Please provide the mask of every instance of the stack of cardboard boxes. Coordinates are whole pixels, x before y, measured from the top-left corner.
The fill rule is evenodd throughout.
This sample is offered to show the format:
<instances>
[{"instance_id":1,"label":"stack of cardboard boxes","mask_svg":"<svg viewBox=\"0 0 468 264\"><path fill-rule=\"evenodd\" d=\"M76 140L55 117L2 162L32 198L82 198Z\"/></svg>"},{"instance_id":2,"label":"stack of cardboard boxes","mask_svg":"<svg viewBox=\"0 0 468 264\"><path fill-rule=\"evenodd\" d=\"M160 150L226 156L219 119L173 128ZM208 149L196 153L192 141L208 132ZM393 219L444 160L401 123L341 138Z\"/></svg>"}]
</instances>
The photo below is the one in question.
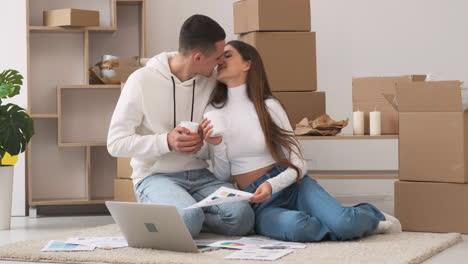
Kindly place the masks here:
<instances>
[{"instance_id":1,"label":"stack of cardboard boxes","mask_svg":"<svg viewBox=\"0 0 468 264\"><path fill-rule=\"evenodd\" d=\"M460 81L426 82L424 74L392 77L369 77L353 79L353 105L354 111L358 110L366 112L372 111L375 107L382 112L382 132L388 134L399 134L399 180L395 182L395 215L401 221L403 230L410 231L439 232L455 232L468 233L468 112L464 111L462 103L461 86ZM365 129L368 133L368 122Z\"/></svg>"},{"instance_id":2,"label":"stack of cardboard boxes","mask_svg":"<svg viewBox=\"0 0 468 264\"><path fill-rule=\"evenodd\" d=\"M115 198L114 196L115 201L137 202L137 200L134 191L134 187L133 182L131 178L132 173L132 169L130 165L130 158L118 158L117 165L117 179L114 180L114 190Z\"/></svg>"},{"instance_id":3,"label":"stack of cardboard boxes","mask_svg":"<svg viewBox=\"0 0 468 264\"><path fill-rule=\"evenodd\" d=\"M399 167L400 172L399 181L395 182L395 214L400 220L404 230L413 231L442 232L453 232L468 233L468 112L463 110L461 91L461 81L444 81L438 82L401 83L397 85L393 105L399 112Z\"/></svg>"},{"instance_id":4,"label":"stack of cardboard boxes","mask_svg":"<svg viewBox=\"0 0 468 264\"><path fill-rule=\"evenodd\" d=\"M280 100L288 114L293 128L302 118L307 117L310 121L325 113L325 92L317 92L316 47L316 33L311 31L310 0L243 0L234 3L234 32L239 35L239 40L249 43L259 51L265 66L270 87L275 97Z\"/></svg>"}]
</instances>

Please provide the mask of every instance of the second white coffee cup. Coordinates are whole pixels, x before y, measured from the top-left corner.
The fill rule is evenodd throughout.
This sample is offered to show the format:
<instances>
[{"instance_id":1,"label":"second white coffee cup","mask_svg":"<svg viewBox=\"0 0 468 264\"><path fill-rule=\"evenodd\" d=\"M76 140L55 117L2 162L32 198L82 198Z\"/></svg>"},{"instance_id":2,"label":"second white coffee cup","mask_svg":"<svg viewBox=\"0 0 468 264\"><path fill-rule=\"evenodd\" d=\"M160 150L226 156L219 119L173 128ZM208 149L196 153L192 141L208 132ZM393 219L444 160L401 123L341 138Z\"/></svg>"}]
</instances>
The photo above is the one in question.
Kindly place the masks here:
<instances>
[{"instance_id":1,"label":"second white coffee cup","mask_svg":"<svg viewBox=\"0 0 468 264\"><path fill-rule=\"evenodd\" d=\"M224 115L223 111L219 110L214 110L204 114L204 118L206 118L211 121L211 125L213 125L213 131L211 135L213 137L220 136L224 134L225 128L225 122Z\"/></svg>"}]
</instances>

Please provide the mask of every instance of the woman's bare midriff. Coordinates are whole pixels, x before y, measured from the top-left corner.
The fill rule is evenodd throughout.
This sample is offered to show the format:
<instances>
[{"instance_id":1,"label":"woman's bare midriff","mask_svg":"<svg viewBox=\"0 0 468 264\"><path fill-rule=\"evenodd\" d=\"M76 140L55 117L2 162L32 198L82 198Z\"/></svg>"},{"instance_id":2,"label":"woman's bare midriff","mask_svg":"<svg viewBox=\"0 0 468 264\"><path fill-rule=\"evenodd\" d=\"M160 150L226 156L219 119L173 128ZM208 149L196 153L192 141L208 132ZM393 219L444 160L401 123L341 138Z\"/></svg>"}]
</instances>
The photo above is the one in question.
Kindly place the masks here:
<instances>
[{"instance_id":1,"label":"woman's bare midriff","mask_svg":"<svg viewBox=\"0 0 468 264\"><path fill-rule=\"evenodd\" d=\"M234 180L236 183L238 188L242 190L246 188L252 183L259 178L264 175L267 171L276 166L276 164L272 164L272 165L252 171L246 173L235 175L233 175Z\"/></svg>"}]
</instances>

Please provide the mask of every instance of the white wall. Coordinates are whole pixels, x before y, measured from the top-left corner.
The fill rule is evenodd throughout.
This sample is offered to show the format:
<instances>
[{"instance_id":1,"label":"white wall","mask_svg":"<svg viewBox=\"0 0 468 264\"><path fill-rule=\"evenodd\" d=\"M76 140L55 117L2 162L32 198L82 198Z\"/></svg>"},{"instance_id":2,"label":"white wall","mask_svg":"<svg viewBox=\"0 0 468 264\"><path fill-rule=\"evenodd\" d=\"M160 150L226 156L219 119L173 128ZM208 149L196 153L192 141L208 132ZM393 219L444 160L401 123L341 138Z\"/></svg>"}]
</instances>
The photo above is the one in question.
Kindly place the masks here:
<instances>
[{"instance_id":1,"label":"white wall","mask_svg":"<svg viewBox=\"0 0 468 264\"><path fill-rule=\"evenodd\" d=\"M1 3L3 12L0 16L0 21L2 36L0 43L0 72L10 68L18 70L25 78L24 83L27 84L27 57L26 53L27 49L26 40L26 13L25 0L13 1L2 0ZM14 182L12 215L19 216L25 214L25 155L21 154L14 170ZM27 86L23 85L20 95L4 101L19 104L22 108L27 108Z\"/></svg>"}]
</instances>

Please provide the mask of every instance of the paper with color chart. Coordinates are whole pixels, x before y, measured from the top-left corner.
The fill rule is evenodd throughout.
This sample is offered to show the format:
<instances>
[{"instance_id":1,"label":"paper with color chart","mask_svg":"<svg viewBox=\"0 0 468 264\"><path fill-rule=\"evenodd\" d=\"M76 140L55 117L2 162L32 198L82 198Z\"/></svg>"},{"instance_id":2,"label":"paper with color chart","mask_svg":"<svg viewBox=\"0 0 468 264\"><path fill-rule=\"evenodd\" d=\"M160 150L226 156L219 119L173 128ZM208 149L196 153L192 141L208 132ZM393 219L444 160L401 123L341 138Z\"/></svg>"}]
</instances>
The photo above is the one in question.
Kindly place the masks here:
<instances>
[{"instance_id":1,"label":"paper with color chart","mask_svg":"<svg viewBox=\"0 0 468 264\"><path fill-rule=\"evenodd\" d=\"M189 209L209 206L235 202L241 201L248 200L253 196L253 194L246 192L238 190L225 187L221 187L206 198L195 204L184 209Z\"/></svg>"},{"instance_id":2,"label":"paper with color chart","mask_svg":"<svg viewBox=\"0 0 468 264\"><path fill-rule=\"evenodd\" d=\"M293 252L293 250L287 249L274 250L262 249L247 249L243 250L237 251L225 257L225 259L232 259L253 260L276 260L284 256Z\"/></svg>"},{"instance_id":3,"label":"paper with color chart","mask_svg":"<svg viewBox=\"0 0 468 264\"><path fill-rule=\"evenodd\" d=\"M48 242L48 244L40 251L47 252L62 252L71 251L92 251L96 248L94 246L90 246L71 243L66 243L68 242L62 241L53 240Z\"/></svg>"},{"instance_id":4,"label":"paper with color chart","mask_svg":"<svg viewBox=\"0 0 468 264\"><path fill-rule=\"evenodd\" d=\"M217 241L208 245L208 246L213 247L220 247L224 248L244 250L245 249L271 249L269 250L278 249L301 249L306 247L306 245L302 243L281 241L268 239L248 237L244 237L237 240L229 240Z\"/></svg>"},{"instance_id":5,"label":"paper with color chart","mask_svg":"<svg viewBox=\"0 0 468 264\"><path fill-rule=\"evenodd\" d=\"M124 237L74 237L76 238L71 238L66 241L67 243L71 243L83 245L92 246L103 249L111 249L115 248L128 247L127 241L126 241Z\"/></svg>"}]
</instances>

